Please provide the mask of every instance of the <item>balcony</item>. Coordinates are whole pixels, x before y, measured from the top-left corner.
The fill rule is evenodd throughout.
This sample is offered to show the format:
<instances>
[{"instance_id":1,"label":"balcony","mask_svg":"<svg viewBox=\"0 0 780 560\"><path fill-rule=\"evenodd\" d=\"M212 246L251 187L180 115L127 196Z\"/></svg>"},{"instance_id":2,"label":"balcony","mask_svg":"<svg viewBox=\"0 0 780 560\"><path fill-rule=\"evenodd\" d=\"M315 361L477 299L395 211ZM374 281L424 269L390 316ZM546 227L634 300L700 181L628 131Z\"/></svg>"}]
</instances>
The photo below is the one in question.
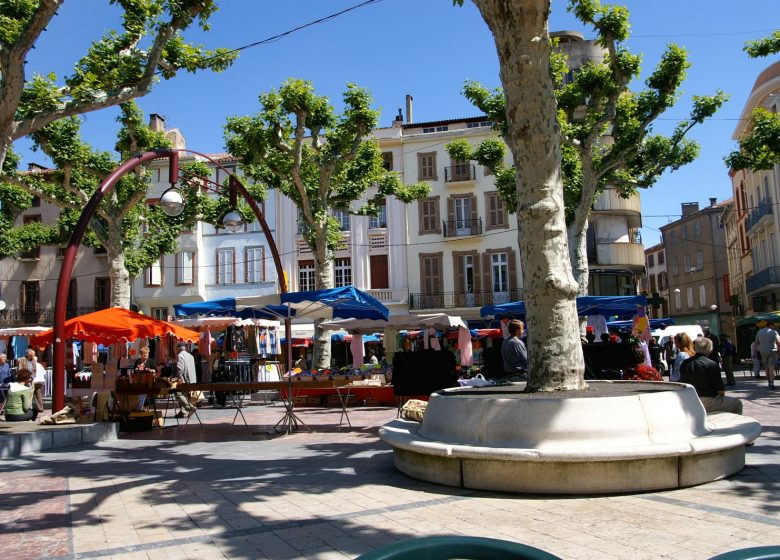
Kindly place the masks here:
<instances>
[{"instance_id":1,"label":"balcony","mask_svg":"<svg viewBox=\"0 0 780 560\"><path fill-rule=\"evenodd\" d=\"M372 289L366 290L367 293L384 304L395 303L402 303L406 301L408 291L405 289L396 289L388 288L386 289Z\"/></svg>"},{"instance_id":2,"label":"balcony","mask_svg":"<svg viewBox=\"0 0 780 560\"><path fill-rule=\"evenodd\" d=\"M443 221L443 236L446 238L462 237L478 235L482 235L482 222L481 217L473 220L459 220Z\"/></svg>"},{"instance_id":3,"label":"balcony","mask_svg":"<svg viewBox=\"0 0 780 560\"><path fill-rule=\"evenodd\" d=\"M749 277L745 281L746 289L748 293L754 293L763 289L780 285L780 267L776 266L767 268Z\"/></svg>"},{"instance_id":4,"label":"balcony","mask_svg":"<svg viewBox=\"0 0 780 560\"><path fill-rule=\"evenodd\" d=\"M512 290L504 292L445 292L429 294L417 293L409 294L409 310L439 309L466 308L480 307L487 305L506 303L521 300L520 290Z\"/></svg>"},{"instance_id":5,"label":"balcony","mask_svg":"<svg viewBox=\"0 0 780 560\"><path fill-rule=\"evenodd\" d=\"M3 328L27 326L45 326L53 324L54 316L54 308L48 308L44 309L8 309L0 311L0 327ZM96 311L103 308L89 307L79 307L77 308L66 308L66 319L68 319Z\"/></svg>"},{"instance_id":6,"label":"balcony","mask_svg":"<svg viewBox=\"0 0 780 560\"><path fill-rule=\"evenodd\" d=\"M644 247L641 243L629 242L615 242L609 243L597 242L595 246L595 262L590 264L601 266L607 266L627 268L639 270L643 270L645 262Z\"/></svg>"},{"instance_id":7,"label":"balcony","mask_svg":"<svg viewBox=\"0 0 780 560\"><path fill-rule=\"evenodd\" d=\"M475 166L474 164L460 164L458 165L450 166L444 168L445 174L445 183L475 181L476 177Z\"/></svg>"},{"instance_id":8,"label":"balcony","mask_svg":"<svg viewBox=\"0 0 780 560\"><path fill-rule=\"evenodd\" d=\"M628 198L621 197L616 189L606 189L598 198L593 205L593 211L598 212L611 213L609 214L626 216L628 220L628 227L633 228L641 227L641 205L639 195L633 195Z\"/></svg>"},{"instance_id":9,"label":"balcony","mask_svg":"<svg viewBox=\"0 0 780 560\"><path fill-rule=\"evenodd\" d=\"M764 216L773 216L773 207L771 199L765 198L759 202L758 206L751 211L748 216L746 222L747 231L749 231L754 227L759 224Z\"/></svg>"}]
</instances>

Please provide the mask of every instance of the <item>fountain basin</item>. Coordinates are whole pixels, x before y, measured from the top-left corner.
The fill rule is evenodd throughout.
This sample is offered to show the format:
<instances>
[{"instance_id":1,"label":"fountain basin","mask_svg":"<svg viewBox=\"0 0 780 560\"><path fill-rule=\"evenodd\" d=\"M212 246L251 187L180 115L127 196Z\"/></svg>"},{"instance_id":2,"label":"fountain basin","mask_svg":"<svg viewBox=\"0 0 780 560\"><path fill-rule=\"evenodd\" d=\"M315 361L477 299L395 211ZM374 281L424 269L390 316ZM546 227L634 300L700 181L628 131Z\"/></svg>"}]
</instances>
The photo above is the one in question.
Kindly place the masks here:
<instances>
[{"instance_id":1,"label":"fountain basin","mask_svg":"<svg viewBox=\"0 0 780 560\"><path fill-rule=\"evenodd\" d=\"M395 465L400 471L415 478L457 487L514 492L579 494L645 491L690 486L722 478L740 470L744 465L744 446L760 435L761 425L752 418L731 414L707 415L692 386L676 383L594 381L589 390L526 394L519 385L482 388L453 388L432 394L422 423L403 420L391 421L380 429L380 438L393 447Z\"/></svg>"}]
</instances>

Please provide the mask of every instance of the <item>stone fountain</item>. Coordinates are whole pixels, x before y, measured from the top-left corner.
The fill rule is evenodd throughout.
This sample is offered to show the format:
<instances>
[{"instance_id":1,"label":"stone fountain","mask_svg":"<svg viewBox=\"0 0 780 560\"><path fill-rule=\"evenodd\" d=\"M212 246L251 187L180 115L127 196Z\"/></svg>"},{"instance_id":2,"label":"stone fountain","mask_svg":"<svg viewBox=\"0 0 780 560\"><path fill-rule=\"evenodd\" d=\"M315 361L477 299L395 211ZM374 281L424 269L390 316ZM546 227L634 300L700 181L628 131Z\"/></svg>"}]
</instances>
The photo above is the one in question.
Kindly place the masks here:
<instances>
[{"instance_id":1,"label":"stone fountain","mask_svg":"<svg viewBox=\"0 0 780 560\"><path fill-rule=\"evenodd\" d=\"M745 464L745 447L761 434L761 425L752 418L731 414L707 415L692 386L678 383L592 381L588 390L547 393L524 393L522 384L481 388L453 388L432 394L422 423L398 419L381 427L380 438L393 447L395 467L413 478L464 488L522 493L588 494L647 491L686 487L719 479L739 471Z\"/></svg>"}]
</instances>

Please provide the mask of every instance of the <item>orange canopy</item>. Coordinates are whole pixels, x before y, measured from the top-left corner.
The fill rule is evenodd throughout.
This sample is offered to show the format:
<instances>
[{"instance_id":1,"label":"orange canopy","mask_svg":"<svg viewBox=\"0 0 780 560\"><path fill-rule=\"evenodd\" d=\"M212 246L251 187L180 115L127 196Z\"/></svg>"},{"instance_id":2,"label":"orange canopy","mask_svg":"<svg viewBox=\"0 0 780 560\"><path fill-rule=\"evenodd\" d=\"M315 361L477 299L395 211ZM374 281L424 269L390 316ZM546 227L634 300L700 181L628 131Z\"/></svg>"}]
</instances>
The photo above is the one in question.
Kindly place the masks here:
<instances>
[{"instance_id":1,"label":"orange canopy","mask_svg":"<svg viewBox=\"0 0 780 560\"><path fill-rule=\"evenodd\" d=\"M104 344L110 344L118 342L131 342L139 338L158 337L169 335L173 336L182 341L194 342L198 340L199 334L195 331L149 317L123 308L116 307L102 310L70 319L65 322L65 338ZM41 346L52 343L53 337L53 329L49 329L30 339L30 346Z\"/></svg>"}]
</instances>

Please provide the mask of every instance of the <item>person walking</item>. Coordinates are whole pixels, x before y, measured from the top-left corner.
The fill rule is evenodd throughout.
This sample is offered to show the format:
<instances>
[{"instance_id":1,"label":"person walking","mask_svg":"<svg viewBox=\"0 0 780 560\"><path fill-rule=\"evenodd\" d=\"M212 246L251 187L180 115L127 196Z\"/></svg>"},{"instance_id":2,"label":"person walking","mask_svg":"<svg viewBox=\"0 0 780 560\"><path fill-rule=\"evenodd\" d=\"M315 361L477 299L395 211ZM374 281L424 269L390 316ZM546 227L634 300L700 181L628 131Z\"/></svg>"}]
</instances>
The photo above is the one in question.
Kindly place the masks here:
<instances>
[{"instance_id":1,"label":"person walking","mask_svg":"<svg viewBox=\"0 0 780 560\"><path fill-rule=\"evenodd\" d=\"M755 340L758 344L768 381L768 388L774 390L775 366L778 356L778 349L780 346L780 335L776 329L776 322L769 322L766 326L758 331L756 335Z\"/></svg>"},{"instance_id":2,"label":"person walking","mask_svg":"<svg viewBox=\"0 0 780 560\"><path fill-rule=\"evenodd\" d=\"M754 378L760 378L761 362L761 356L759 348L759 343L754 339L751 344L751 357L753 365L752 371Z\"/></svg>"},{"instance_id":3,"label":"person walking","mask_svg":"<svg viewBox=\"0 0 780 560\"><path fill-rule=\"evenodd\" d=\"M177 377L184 383L190 384L195 382L196 376L194 357L188 352L186 343L180 342L177 347L178 348L177 369ZM195 408L190 402L189 397L189 393L178 392L177 396L182 410L176 415L179 417L190 416L194 413Z\"/></svg>"},{"instance_id":4,"label":"person walking","mask_svg":"<svg viewBox=\"0 0 780 560\"><path fill-rule=\"evenodd\" d=\"M707 413L727 412L737 414L742 414L743 405L740 399L725 396L725 389L718 364L707 357L712 351L712 341L706 337L698 337L694 342L695 356L684 361L680 368L680 382L692 385L700 399Z\"/></svg>"},{"instance_id":5,"label":"person walking","mask_svg":"<svg viewBox=\"0 0 780 560\"><path fill-rule=\"evenodd\" d=\"M736 348L730 340L729 334L721 333L721 360L726 378L726 382L725 386L735 386L735 381L733 369L733 362L736 355Z\"/></svg>"}]
</instances>

